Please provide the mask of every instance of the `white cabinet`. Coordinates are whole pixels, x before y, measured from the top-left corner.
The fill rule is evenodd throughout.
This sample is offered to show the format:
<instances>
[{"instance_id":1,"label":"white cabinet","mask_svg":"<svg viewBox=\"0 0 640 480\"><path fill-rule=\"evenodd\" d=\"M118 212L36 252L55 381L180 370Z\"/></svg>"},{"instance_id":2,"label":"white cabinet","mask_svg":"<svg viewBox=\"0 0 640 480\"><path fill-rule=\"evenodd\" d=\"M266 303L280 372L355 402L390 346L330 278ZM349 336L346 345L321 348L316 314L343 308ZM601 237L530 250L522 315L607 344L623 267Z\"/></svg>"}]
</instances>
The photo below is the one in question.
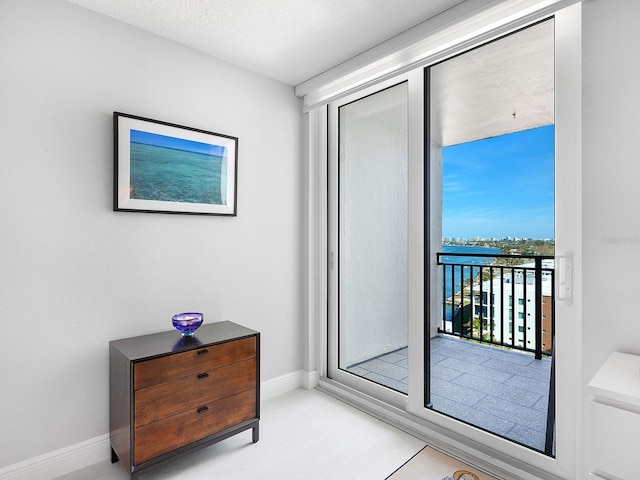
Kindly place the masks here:
<instances>
[{"instance_id":1,"label":"white cabinet","mask_svg":"<svg viewBox=\"0 0 640 480\"><path fill-rule=\"evenodd\" d=\"M589 407L590 427L589 433L590 439L589 464L590 478L612 480L631 480L640 478L640 356L618 353L613 353L590 382L588 387L591 399Z\"/></svg>"}]
</instances>

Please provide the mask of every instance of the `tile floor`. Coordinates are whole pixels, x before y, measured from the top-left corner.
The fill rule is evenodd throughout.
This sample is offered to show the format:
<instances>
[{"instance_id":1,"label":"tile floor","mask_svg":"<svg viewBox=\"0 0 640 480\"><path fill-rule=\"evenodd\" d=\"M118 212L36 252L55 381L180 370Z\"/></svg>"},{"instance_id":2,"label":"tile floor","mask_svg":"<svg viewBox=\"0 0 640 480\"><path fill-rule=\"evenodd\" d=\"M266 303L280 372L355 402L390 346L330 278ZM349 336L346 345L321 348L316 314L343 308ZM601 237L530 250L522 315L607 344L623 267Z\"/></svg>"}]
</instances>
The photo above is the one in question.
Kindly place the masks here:
<instances>
[{"instance_id":1,"label":"tile floor","mask_svg":"<svg viewBox=\"0 0 640 480\"><path fill-rule=\"evenodd\" d=\"M425 442L317 390L303 390L299 389L265 401L261 404L260 441L254 445L251 440L251 431L244 432L185 457L175 459L167 464L140 476L140 480L328 480L383 480L425 446ZM59 478L56 480L128 480L127 472L119 463L111 464L108 459L97 464Z\"/></svg>"},{"instance_id":2,"label":"tile floor","mask_svg":"<svg viewBox=\"0 0 640 480\"><path fill-rule=\"evenodd\" d=\"M486 346L447 336L438 336L431 340L431 400L436 410L543 452L545 443L551 359L535 360L532 354ZM407 393L407 349L405 348L352 366L348 370L358 375L402 392Z\"/></svg>"}]
</instances>

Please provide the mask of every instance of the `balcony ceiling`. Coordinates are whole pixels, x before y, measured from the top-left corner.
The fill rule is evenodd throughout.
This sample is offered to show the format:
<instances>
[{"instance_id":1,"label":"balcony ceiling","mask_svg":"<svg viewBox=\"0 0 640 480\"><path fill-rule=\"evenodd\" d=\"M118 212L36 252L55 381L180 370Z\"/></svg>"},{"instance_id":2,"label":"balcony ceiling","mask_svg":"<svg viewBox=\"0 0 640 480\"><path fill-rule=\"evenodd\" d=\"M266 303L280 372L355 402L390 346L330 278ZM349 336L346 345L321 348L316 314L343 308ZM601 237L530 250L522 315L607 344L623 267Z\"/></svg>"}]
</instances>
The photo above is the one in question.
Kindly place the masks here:
<instances>
[{"instance_id":1,"label":"balcony ceiling","mask_svg":"<svg viewBox=\"0 0 640 480\"><path fill-rule=\"evenodd\" d=\"M550 20L530 27L444 62L432 68L432 90L431 98L434 132L433 143L443 146L448 146L534 128L554 123L554 22Z\"/></svg>"},{"instance_id":2,"label":"balcony ceiling","mask_svg":"<svg viewBox=\"0 0 640 480\"><path fill-rule=\"evenodd\" d=\"M186 0L66 0L73 3L211 55L215 57L290 85L297 85L463 2L462 0Z\"/></svg>"}]
</instances>

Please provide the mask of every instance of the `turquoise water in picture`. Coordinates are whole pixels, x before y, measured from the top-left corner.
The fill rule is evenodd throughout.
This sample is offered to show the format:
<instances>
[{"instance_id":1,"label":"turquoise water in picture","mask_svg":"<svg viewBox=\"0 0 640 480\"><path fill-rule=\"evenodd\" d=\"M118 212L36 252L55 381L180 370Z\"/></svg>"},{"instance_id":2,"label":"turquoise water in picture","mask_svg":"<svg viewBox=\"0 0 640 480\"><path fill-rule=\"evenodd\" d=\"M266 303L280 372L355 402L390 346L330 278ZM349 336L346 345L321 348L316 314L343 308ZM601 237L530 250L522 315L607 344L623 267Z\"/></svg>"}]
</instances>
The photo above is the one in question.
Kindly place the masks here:
<instances>
[{"instance_id":1,"label":"turquoise water in picture","mask_svg":"<svg viewBox=\"0 0 640 480\"><path fill-rule=\"evenodd\" d=\"M223 156L178 149L131 141L130 146L130 198L134 199L177 202L221 205L225 205L225 196L222 191L226 189L226 168L223 168L225 160Z\"/></svg>"}]
</instances>

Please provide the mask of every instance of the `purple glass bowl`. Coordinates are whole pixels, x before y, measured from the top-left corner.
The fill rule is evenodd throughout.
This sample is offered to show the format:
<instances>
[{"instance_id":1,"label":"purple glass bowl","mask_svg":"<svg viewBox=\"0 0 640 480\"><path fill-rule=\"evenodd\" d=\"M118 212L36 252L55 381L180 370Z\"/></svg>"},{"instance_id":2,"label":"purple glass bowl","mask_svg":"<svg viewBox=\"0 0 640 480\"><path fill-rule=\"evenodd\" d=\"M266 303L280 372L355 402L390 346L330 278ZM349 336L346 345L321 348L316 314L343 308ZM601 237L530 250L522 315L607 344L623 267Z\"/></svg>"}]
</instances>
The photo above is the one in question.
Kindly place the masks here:
<instances>
[{"instance_id":1,"label":"purple glass bowl","mask_svg":"<svg viewBox=\"0 0 640 480\"><path fill-rule=\"evenodd\" d=\"M177 314L172 317L172 321L174 328L181 332L183 336L188 337L193 336L194 332L202 325L203 321L203 313L186 312L184 313Z\"/></svg>"}]
</instances>

